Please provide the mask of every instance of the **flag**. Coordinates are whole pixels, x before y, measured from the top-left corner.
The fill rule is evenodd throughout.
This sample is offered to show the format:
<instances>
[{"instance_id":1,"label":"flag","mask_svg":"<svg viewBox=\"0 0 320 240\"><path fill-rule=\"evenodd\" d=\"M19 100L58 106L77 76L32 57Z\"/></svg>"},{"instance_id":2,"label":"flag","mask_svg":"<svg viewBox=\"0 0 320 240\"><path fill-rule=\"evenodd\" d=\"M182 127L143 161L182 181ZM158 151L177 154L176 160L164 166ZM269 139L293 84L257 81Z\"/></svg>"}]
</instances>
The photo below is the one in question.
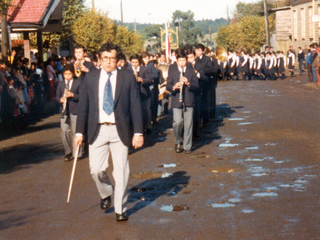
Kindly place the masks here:
<instances>
[{"instance_id":1,"label":"flag","mask_svg":"<svg viewBox=\"0 0 320 240\"><path fill-rule=\"evenodd\" d=\"M166 58L168 63L170 63L171 56L170 41L168 29L168 27L167 23L165 24L166 28Z\"/></svg>"}]
</instances>

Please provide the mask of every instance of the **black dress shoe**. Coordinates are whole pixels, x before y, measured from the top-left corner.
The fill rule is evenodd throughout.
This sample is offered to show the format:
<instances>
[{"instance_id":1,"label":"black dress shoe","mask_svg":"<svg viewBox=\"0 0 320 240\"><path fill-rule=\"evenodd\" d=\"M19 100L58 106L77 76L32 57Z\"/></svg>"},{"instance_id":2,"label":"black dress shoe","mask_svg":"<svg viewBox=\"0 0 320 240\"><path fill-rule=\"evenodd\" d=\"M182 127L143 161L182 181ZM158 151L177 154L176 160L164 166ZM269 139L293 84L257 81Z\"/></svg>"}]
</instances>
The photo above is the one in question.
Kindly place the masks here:
<instances>
[{"instance_id":1,"label":"black dress shoe","mask_svg":"<svg viewBox=\"0 0 320 240\"><path fill-rule=\"evenodd\" d=\"M102 210L108 210L111 206L111 196L108 197L103 199L101 199L101 203L100 206Z\"/></svg>"},{"instance_id":2,"label":"black dress shoe","mask_svg":"<svg viewBox=\"0 0 320 240\"><path fill-rule=\"evenodd\" d=\"M66 154L64 157L64 161L67 162L70 160L71 160L72 154L73 153L68 153L70 154Z\"/></svg>"},{"instance_id":3,"label":"black dress shoe","mask_svg":"<svg viewBox=\"0 0 320 240\"><path fill-rule=\"evenodd\" d=\"M175 147L176 154L177 153L181 153L182 152L182 148L181 143L180 144L176 144Z\"/></svg>"},{"instance_id":4,"label":"black dress shoe","mask_svg":"<svg viewBox=\"0 0 320 240\"><path fill-rule=\"evenodd\" d=\"M119 221L127 221L128 219L127 213L125 212L121 214L117 214L116 212L116 220Z\"/></svg>"}]
</instances>

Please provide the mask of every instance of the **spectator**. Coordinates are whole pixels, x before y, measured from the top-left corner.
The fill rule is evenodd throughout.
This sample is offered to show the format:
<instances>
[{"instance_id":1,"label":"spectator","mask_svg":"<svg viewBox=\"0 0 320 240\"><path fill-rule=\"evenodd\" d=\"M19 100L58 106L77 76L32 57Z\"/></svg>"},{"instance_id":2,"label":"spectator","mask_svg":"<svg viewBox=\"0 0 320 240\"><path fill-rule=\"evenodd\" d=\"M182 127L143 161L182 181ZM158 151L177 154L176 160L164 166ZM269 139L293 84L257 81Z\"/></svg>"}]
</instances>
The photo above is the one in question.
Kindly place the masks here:
<instances>
[{"instance_id":1,"label":"spectator","mask_svg":"<svg viewBox=\"0 0 320 240\"><path fill-rule=\"evenodd\" d=\"M298 47L298 60L299 64L300 76L302 76L302 73L306 73L305 72L303 69L303 65L305 61L305 57L304 53L301 48L302 47Z\"/></svg>"}]
</instances>

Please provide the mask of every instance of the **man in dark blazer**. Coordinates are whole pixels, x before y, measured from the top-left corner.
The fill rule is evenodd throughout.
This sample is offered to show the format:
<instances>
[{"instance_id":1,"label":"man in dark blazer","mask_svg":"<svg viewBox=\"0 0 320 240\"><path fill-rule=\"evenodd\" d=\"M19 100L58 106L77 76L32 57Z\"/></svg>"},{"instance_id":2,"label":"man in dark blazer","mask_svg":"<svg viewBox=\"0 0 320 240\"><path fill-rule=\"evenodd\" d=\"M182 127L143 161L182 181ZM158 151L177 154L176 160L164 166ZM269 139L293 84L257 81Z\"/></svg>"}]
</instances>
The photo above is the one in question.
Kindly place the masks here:
<instances>
[{"instance_id":1,"label":"man in dark blazer","mask_svg":"<svg viewBox=\"0 0 320 240\"><path fill-rule=\"evenodd\" d=\"M152 86L153 82L152 76L148 68L141 65L140 58L141 57L137 54L133 54L130 58L131 63L132 67L132 71L133 71L140 89L141 105L142 103L143 118L144 128L147 134L151 132L152 125L151 122L152 121L151 104L151 98L152 94L151 93L150 86Z\"/></svg>"},{"instance_id":2,"label":"man in dark blazer","mask_svg":"<svg viewBox=\"0 0 320 240\"><path fill-rule=\"evenodd\" d=\"M79 98L79 94L80 90L81 82L80 80L74 78L74 65L70 64L65 66L62 72L63 80L58 83L56 94L56 101L60 103L60 115L61 137L65 151L64 161L69 161L73 155L73 158L75 155L75 149L73 146L73 141L76 129L77 113ZM82 155L82 148L78 156L81 157Z\"/></svg>"},{"instance_id":3,"label":"man in dark blazer","mask_svg":"<svg viewBox=\"0 0 320 240\"><path fill-rule=\"evenodd\" d=\"M115 181L114 192L114 204L117 221L123 221L128 219L126 212L126 205L128 196L127 191L129 173L128 148L132 144L134 148L140 148L143 144L143 126L141 105L139 88L133 73L128 69L117 69L117 46L111 43L105 43L98 51L102 69L98 70L94 70L87 73L81 88L75 142L76 147L83 142L83 136L87 126L89 149L89 160L90 170L101 197L101 208L106 211L111 205L111 195L114 191L106 173L108 166L108 159L111 152L113 164L113 177Z\"/></svg>"},{"instance_id":4,"label":"man in dark blazer","mask_svg":"<svg viewBox=\"0 0 320 240\"><path fill-rule=\"evenodd\" d=\"M182 136L183 138L183 148L186 154L191 153L192 144L193 124L194 91L198 90L199 84L194 69L191 64L187 64L187 55L183 49L179 49L176 51L177 55L177 64L173 65L169 69L167 83L167 90L172 92L173 123L173 127L175 136L175 151L179 154L182 150Z\"/></svg>"},{"instance_id":5,"label":"man in dark blazer","mask_svg":"<svg viewBox=\"0 0 320 240\"><path fill-rule=\"evenodd\" d=\"M208 91L210 87L210 82L211 76L213 76L215 72L215 71L210 58L204 55L204 52L205 48L203 44L197 44L195 47L196 58L195 67L194 67L197 71L198 73L199 83L201 94L201 116L204 124L208 123L209 117L208 95Z\"/></svg>"}]
</instances>

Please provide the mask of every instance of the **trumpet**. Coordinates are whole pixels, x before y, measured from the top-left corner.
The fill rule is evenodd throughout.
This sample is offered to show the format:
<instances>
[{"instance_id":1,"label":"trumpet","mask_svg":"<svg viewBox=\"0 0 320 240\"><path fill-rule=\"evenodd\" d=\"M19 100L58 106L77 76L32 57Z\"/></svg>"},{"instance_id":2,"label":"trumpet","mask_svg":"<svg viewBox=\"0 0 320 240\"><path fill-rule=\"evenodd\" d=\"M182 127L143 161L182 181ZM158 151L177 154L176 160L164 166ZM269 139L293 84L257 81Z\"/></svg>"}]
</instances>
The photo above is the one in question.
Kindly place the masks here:
<instances>
[{"instance_id":1,"label":"trumpet","mask_svg":"<svg viewBox=\"0 0 320 240\"><path fill-rule=\"evenodd\" d=\"M184 85L182 81L183 73L183 69L180 73L180 82L182 83L180 87L179 102L183 102L183 87Z\"/></svg>"},{"instance_id":2,"label":"trumpet","mask_svg":"<svg viewBox=\"0 0 320 240\"><path fill-rule=\"evenodd\" d=\"M77 78L81 76L81 67L80 69L81 62L79 61L75 62L77 63L77 68L75 70L75 75Z\"/></svg>"}]
</instances>

